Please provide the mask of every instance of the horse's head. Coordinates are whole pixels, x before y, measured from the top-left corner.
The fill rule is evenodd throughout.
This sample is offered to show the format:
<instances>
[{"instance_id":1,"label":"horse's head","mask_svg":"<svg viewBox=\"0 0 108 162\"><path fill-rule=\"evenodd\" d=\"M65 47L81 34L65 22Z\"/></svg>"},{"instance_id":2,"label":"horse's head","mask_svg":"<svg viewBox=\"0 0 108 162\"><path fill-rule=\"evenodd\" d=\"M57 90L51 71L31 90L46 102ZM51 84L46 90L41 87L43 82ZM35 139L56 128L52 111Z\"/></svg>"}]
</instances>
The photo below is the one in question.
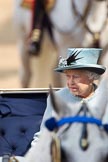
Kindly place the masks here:
<instances>
[{"instance_id":1,"label":"horse's head","mask_svg":"<svg viewBox=\"0 0 108 162\"><path fill-rule=\"evenodd\" d=\"M108 132L106 131L102 122L107 106L106 92L106 88L104 87L104 83L103 81L100 85L99 90L96 97L92 108L90 106L87 102L82 102L81 104L77 105L69 105L56 96L56 95L51 89L50 97L51 95L51 102L53 106L55 114L56 117L50 119L46 121L46 126L53 132L52 149L52 154L53 160L54 162L58 161L65 162L107 162L108 160ZM60 156L60 152L61 154L61 159ZM60 145L59 147L59 143L60 141Z\"/></svg>"}]
</instances>

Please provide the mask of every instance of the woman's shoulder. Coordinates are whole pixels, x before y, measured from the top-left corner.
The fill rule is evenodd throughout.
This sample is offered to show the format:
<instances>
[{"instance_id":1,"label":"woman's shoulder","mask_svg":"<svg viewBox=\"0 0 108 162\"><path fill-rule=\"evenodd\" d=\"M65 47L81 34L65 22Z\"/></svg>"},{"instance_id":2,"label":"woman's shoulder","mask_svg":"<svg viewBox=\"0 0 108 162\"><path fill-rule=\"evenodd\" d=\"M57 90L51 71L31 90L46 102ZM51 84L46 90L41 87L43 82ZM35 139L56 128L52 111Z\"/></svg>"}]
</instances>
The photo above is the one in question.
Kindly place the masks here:
<instances>
[{"instance_id":1,"label":"woman's shoulder","mask_svg":"<svg viewBox=\"0 0 108 162\"><path fill-rule=\"evenodd\" d=\"M72 95L67 87L63 87L65 88L60 88L62 89L55 91L57 92L55 93L61 97L66 97Z\"/></svg>"},{"instance_id":2,"label":"woman's shoulder","mask_svg":"<svg viewBox=\"0 0 108 162\"><path fill-rule=\"evenodd\" d=\"M61 88L55 92L57 93L55 94L59 94L63 93L67 92L65 93L69 92L69 89L66 87L62 88Z\"/></svg>"}]
</instances>

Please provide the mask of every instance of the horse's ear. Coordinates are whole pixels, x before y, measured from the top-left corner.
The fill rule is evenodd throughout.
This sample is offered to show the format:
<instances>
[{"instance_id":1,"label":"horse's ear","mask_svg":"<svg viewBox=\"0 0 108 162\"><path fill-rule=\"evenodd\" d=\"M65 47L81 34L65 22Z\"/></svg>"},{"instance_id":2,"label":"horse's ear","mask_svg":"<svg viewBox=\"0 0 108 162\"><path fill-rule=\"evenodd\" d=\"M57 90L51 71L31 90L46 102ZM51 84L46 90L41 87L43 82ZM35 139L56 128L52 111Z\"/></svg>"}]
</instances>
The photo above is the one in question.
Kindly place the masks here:
<instances>
[{"instance_id":1,"label":"horse's ear","mask_svg":"<svg viewBox=\"0 0 108 162\"><path fill-rule=\"evenodd\" d=\"M102 119L104 114L106 110L108 100L107 99L108 91L107 93L108 89L107 84L107 80L103 78L102 78L95 93L93 100L93 107L94 115L98 116L97 117Z\"/></svg>"},{"instance_id":2,"label":"horse's ear","mask_svg":"<svg viewBox=\"0 0 108 162\"><path fill-rule=\"evenodd\" d=\"M102 94L103 99L101 105L105 104L103 105L105 105L104 108L102 106L103 111L104 109L102 119L103 123L107 124L106 123L108 124L108 77L107 79L108 76L106 76L102 79L101 83L102 81L101 85L102 83L104 85L103 90L103 96ZM103 103L104 101L105 103L106 104ZM108 73L106 74L108 75Z\"/></svg>"},{"instance_id":3,"label":"horse's ear","mask_svg":"<svg viewBox=\"0 0 108 162\"><path fill-rule=\"evenodd\" d=\"M53 108L55 112L56 112L58 116L62 117L68 115L70 113L70 109L64 101L56 94L55 93L50 85L50 91L49 92L50 96L50 100Z\"/></svg>"}]
</instances>

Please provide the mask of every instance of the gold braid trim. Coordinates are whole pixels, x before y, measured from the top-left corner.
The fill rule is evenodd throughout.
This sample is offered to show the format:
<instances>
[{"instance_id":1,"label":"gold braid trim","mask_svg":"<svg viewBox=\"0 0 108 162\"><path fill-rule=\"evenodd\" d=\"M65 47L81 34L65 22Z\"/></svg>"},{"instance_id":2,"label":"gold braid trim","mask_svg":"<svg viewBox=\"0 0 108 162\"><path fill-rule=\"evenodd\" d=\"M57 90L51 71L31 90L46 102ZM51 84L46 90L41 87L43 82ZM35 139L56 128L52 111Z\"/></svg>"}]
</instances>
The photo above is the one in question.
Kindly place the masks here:
<instances>
[{"instance_id":1,"label":"gold braid trim","mask_svg":"<svg viewBox=\"0 0 108 162\"><path fill-rule=\"evenodd\" d=\"M38 42L40 38L41 30L39 29L34 29L32 33L31 40L34 42Z\"/></svg>"}]
</instances>

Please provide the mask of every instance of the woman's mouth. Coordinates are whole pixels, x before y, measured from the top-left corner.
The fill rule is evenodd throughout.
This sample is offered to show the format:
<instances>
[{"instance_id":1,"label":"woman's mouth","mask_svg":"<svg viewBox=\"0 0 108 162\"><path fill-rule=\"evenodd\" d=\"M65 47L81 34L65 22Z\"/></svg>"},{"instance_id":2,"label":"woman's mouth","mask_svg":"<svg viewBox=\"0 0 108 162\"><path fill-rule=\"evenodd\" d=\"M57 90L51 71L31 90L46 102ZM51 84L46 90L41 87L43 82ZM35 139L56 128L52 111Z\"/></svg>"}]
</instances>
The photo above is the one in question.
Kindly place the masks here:
<instances>
[{"instance_id":1,"label":"woman's mouth","mask_svg":"<svg viewBox=\"0 0 108 162\"><path fill-rule=\"evenodd\" d=\"M75 87L70 87L71 91L76 92L78 89Z\"/></svg>"}]
</instances>

